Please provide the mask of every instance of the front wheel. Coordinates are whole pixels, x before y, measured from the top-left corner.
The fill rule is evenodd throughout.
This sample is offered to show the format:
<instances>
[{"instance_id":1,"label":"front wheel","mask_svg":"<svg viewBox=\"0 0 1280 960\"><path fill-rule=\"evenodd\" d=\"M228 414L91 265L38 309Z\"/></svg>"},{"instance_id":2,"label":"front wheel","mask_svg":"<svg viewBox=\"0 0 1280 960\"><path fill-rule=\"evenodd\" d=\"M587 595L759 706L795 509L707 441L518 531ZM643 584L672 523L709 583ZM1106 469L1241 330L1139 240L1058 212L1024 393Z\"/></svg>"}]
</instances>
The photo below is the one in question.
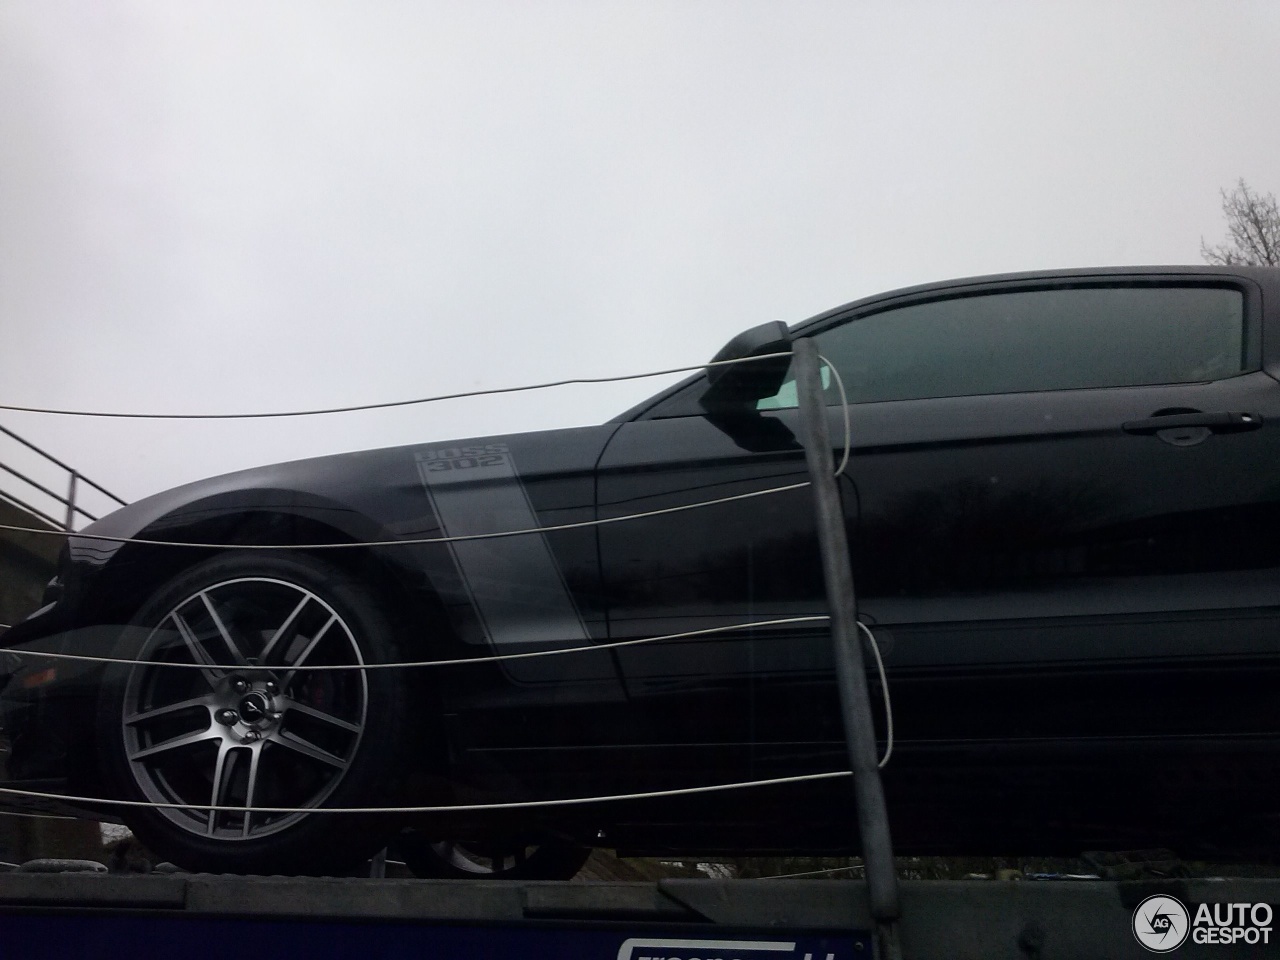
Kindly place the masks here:
<instances>
[{"instance_id":1,"label":"front wheel","mask_svg":"<svg viewBox=\"0 0 1280 960\"><path fill-rule=\"evenodd\" d=\"M106 675L99 699L99 729L106 779L119 796L156 805L124 809L126 824L157 854L194 870L223 872L316 873L343 871L378 849L393 826L385 816L322 813L323 807L393 806L403 772L409 725L406 677L397 670L361 671L361 665L402 659L393 632L369 590L340 571L306 556L240 553L201 562L162 587L147 601L135 621L141 641L123 643L143 665L114 668Z\"/></svg>"}]
</instances>

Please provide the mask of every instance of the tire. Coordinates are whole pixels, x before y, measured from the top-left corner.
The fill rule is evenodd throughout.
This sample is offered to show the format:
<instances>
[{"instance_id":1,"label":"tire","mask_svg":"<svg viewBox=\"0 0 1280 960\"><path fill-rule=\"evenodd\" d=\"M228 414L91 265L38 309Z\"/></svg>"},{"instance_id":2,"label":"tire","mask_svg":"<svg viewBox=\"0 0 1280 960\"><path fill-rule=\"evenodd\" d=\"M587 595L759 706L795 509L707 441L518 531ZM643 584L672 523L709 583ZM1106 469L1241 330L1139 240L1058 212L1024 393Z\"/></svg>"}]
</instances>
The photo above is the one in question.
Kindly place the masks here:
<instances>
[{"instance_id":1,"label":"tire","mask_svg":"<svg viewBox=\"0 0 1280 960\"><path fill-rule=\"evenodd\" d=\"M529 845L516 841L431 841L417 831L410 831L402 834L392 842L389 856L402 859L414 875L421 878L462 879L570 880L579 872L590 855L591 849L563 842Z\"/></svg>"},{"instance_id":2,"label":"tire","mask_svg":"<svg viewBox=\"0 0 1280 960\"><path fill-rule=\"evenodd\" d=\"M398 670L307 670L307 666L394 662L403 658L392 628L368 588L334 568L306 556L242 552L201 562L162 587L145 603L120 646L129 659L147 661L147 666L114 666L104 676L98 704L99 747L106 787L120 798L170 804L297 808L298 812L245 812L153 807L122 807L122 818L149 849L189 869L209 872L302 874L343 873L382 847L397 824L383 815L310 813L323 808L398 805L411 728L407 676Z\"/></svg>"}]
</instances>

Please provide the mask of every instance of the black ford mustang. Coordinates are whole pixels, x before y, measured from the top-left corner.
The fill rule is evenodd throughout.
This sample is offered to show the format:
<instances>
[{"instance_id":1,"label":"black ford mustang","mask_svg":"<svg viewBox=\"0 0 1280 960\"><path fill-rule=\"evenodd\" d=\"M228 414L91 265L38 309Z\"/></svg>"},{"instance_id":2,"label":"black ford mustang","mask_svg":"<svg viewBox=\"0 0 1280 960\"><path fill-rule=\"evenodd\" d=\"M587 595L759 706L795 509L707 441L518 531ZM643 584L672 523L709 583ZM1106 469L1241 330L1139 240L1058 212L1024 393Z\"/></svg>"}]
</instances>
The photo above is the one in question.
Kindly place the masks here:
<instances>
[{"instance_id":1,"label":"black ford mustang","mask_svg":"<svg viewBox=\"0 0 1280 960\"><path fill-rule=\"evenodd\" d=\"M82 532L199 547L70 539L43 607L0 638L0 646L145 661L117 666L0 653L8 787L173 805L114 809L156 852L194 868L262 872L335 870L375 850L391 830L412 826L415 868L436 875L556 876L573 872L589 844L657 854L858 849L847 779L565 806L374 815L320 812L327 808L474 805L640 793L842 770L846 761L825 623L757 624L826 613L810 490L802 488L616 522L589 523L797 483L806 478L793 381L782 359L712 385L702 373L600 426L363 452L266 467L185 486L125 507ZM899 852L1073 854L1086 847L1172 846L1181 852L1240 857L1280 851L1280 382L1280 270L1180 267L1053 272L973 279L898 291L840 307L794 328L792 337L814 337L847 386L854 450L841 482L862 618L885 653L897 740L883 777ZM365 671L314 668L456 659L476 662ZM558 530L440 543L400 542L560 526ZM600 645L720 627L733 629L627 646ZM835 437L844 414L833 382L827 391ZM539 651L564 654L484 662L489 656ZM92 804L44 804L102 816ZM29 809L36 801L8 794L0 802Z\"/></svg>"}]
</instances>

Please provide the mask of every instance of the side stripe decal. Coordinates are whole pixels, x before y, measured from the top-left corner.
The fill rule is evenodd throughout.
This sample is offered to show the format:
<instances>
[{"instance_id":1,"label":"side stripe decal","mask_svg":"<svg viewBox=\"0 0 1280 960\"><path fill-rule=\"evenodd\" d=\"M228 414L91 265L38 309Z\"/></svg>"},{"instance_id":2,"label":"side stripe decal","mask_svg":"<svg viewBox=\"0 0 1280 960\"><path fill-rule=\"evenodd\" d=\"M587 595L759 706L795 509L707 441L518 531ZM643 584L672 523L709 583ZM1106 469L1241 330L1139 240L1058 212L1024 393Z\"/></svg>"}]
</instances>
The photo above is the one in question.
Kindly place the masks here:
<instances>
[{"instance_id":1,"label":"side stripe decal","mask_svg":"<svg viewBox=\"0 0 1280 960\"><path fill-rule=\"evenodd\" d=\"M590 637L544 534L539 533L499 539L456 542L447 545L488 641L495 646L523 643L551 642L569 646L589 646ZM539 524L506 444L492 443L474 446L420 451L415 454L419 474L445 536L456 536L532 528Z\"/></svg>"}]
</instances>

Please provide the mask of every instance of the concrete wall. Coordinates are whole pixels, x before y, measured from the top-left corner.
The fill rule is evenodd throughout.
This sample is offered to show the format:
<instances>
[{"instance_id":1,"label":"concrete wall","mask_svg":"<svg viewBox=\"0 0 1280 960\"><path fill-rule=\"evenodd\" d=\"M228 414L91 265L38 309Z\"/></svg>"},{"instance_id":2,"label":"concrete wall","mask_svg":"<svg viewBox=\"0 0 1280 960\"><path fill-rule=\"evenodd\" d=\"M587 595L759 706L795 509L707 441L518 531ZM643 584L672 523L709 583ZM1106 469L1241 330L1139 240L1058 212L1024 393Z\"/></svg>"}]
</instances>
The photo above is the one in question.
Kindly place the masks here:
<instances>
[{"instance_id":1,"label":"concrete wall","mask_svg":"<svg viewBox=\"0 0 1280 960\"><path fill-rule=\"evenodd\" d=\"M46 583L53 576L57 555L64 541L62 537L0 530L0 624L14 624L38 607ZM99 858L101 846L100 828L96 822L48 819L0 814L0 860L19 862L40 857ZM0 523L4 524L51 529L47 522L5 501L0 498Z\"/></svg>"},{"instance_id":2,"label":"concrete wall","mask_svg":"<svg viewBox=\"0 0 1280 960\"><path fill-rule=\"evenodd\" d=\"M44 586L53 575L56 558L63 542L63 537L0 530L0 624L13 624L34 610L39 603ZM47 522L0 498L0 524L15 525L51 529Z\"/></svg>"}]
</instances>

